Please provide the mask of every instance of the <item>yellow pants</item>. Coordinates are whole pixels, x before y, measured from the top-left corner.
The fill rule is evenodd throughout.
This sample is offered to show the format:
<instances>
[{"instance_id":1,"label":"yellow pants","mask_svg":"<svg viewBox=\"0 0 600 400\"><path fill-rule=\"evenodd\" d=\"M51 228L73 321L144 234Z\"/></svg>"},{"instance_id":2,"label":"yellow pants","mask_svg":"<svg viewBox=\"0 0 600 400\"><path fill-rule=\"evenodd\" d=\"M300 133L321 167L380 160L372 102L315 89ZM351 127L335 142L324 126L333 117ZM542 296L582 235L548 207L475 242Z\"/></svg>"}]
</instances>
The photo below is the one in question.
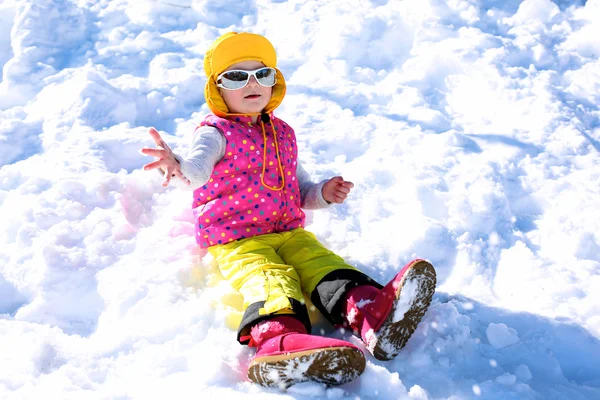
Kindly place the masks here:
<instances>
[{"instance_id":1,"label":"yellow pants","mask_svg":"<svg viewBox=\"0 0 600 400\"><path fill-rule=\"evenodd\" d=\"M304 307L304 293L310 296L324 277L334 271L343 270L342 275L352 275L351 281L365 281L370 279L347 263L343 259L326 248L316 239L315 235L299 227L291 231L261 235L239 240L226 244L209 247L208 250L214 257L224 278L228 280L232 286L243 295L246 314L241 324L248 324L260 320L262 316L277 314L299 314L298 309ZM240 331L248 327L240 326ZM336 287L334 291L340 291Z\"/></svg>"}]
</instances>

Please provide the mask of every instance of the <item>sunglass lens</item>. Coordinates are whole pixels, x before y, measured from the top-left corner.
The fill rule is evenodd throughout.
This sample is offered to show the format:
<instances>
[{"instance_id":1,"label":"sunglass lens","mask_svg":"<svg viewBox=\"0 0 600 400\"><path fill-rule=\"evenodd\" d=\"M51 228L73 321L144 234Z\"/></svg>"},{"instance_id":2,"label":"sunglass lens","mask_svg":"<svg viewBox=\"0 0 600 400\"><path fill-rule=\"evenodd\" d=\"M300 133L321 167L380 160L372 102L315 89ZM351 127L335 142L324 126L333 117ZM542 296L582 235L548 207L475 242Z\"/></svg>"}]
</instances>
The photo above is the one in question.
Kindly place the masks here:
<instances>
[{"instance_id":1,"label":"sunglass lens","mask_svg":"<svg viewBox=\"0 0 600 400\"><path fill-rule=\"evenodd\" d=\"M271 68L264 68L259 70L258 70L255 75L259 83L264 86L273 86L275 83L275 70Z\"/></svg>"},{"instance_id":2,"label":"sunglass lens","mask_svg":"<svg viewBox=\"0 0 600 400\"><path fill-rule=\"evenodd\" d=\"M244 81L248 79L248 73L241 71L235 70L237 71L232 71L224 74L223 77L231 81L243 82Z\"/></svg>"},{"instance_id":3,"label":"sunglass lens","mask_svg":"<svg viewBox=\"0 0 600 400\"><path fill-rule=\"evenodd\" d=\"M233 71L226 73L221 76L221 83L226 87L232 89L236 89L241 88L245 86L248 79L248 73L241 71Z\"/></svg>"}]
</instances>

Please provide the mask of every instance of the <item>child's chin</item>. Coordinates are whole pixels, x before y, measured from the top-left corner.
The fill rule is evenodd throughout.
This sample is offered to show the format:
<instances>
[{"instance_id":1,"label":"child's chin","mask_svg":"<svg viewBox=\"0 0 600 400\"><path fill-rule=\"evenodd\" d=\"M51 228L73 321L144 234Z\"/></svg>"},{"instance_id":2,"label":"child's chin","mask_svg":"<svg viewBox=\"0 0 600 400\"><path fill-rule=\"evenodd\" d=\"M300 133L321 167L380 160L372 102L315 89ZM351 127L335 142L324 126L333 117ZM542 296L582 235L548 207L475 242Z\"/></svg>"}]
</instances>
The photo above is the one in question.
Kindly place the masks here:
<instances>
[{"instance_id":1,"label":"child's chin","mask_svg":"<svg viewBox=\"0 0 600 400\"><path fill-rule=\"evenodd\" d=\"M267 105L259 104L248 104L246 108L245 106L245 112L248 113L260 113L266 106Z\"/></svg>"}]
</instances>

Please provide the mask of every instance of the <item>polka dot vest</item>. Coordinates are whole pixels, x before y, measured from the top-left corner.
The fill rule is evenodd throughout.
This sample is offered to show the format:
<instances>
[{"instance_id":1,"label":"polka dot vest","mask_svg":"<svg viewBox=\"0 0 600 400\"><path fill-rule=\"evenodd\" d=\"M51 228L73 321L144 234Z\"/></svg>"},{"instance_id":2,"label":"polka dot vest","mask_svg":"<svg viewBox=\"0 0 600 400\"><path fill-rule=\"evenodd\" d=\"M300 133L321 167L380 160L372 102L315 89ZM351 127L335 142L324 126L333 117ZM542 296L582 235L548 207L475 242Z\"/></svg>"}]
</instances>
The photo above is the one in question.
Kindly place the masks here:
<instances>
[{"instance_id":1,"label":"polka dot vest","mask_svg":"<svg viewBox=\"0 0 600 400\"><path fill-rule=\"evenodd\" d=\"M209 114L199 126L213 126L221 131L227 143L224 157L215 165L210 179L205 185L194 191L193 209L196 220L196 239L200 246L204 248L258 235L286 231L304 226L305 215L300 206L300 193L296 175L298 153L293 129L283 121L271 115L271 122L264 124L266 136L265 145L260 123L252 124L251 117L245 116L233 117L226 119ZM280 161L283 171L279 170L276 147L279 149ZM261 180L263 169L265 173Z\"/></svg>"}]
</instances>

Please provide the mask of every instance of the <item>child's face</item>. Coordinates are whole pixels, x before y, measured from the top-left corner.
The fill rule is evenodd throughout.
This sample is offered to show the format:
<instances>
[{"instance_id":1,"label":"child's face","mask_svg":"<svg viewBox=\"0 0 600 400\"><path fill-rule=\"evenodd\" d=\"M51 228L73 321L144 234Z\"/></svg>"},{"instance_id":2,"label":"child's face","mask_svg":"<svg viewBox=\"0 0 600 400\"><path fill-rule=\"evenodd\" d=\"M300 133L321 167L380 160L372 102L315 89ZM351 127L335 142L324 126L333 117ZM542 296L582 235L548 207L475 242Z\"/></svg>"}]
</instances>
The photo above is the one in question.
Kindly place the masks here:
<instances>
[{"instance_id":1,"label":"child's face","mask_svg":"<svg viewBox=\"0 0 600 400\"><path fill-rule=\"evenodd\" d=\"M231 113L245 114L250 113L261 113L271 99L272 87L264 87L257 82L254 76L251 76L247 85L241 89L233 90L229 90L219 89L222 97L229 109ZM262 62L251 60L237 63L229 67L226 71L237 69L238 70L246 70L251 71L265 66Z\"/></svg>"}]
</instances>

